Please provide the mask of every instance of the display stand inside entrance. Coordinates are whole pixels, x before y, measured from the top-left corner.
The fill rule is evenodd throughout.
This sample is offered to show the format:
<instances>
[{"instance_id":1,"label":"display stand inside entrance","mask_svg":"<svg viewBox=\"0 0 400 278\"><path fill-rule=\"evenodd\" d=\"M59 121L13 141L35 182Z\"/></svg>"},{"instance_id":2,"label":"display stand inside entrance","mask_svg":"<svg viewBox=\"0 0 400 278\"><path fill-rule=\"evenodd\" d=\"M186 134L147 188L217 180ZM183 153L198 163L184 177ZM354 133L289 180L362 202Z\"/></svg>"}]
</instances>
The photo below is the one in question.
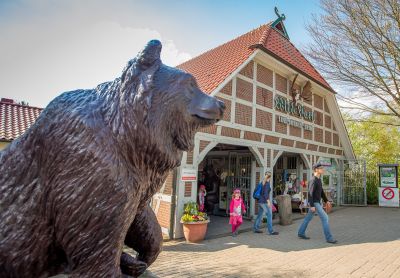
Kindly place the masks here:
<instances>
[{"instance_id":1,"label":"display stand inside entrance","mask_svg":"<svg viewBox=\"0 0 400 278\"><path fill-rule=\"evenodd\" d=\"M301 214L305 214L307 213L309 208L308 199L308 190L303 190L301 193L301 197L300 212Z\"/></svg>"},{"instance_id":2,"label":"display stand inside entrance","mask_svg":"<svg viewBox=\"0 0 400 278\"><path fill-rule=\"evenodd\" d=\"M300 155L292 153L283 153L278 159L274 167L274 176L273 180L274 186L274 198L276 198L280 195L286 195L290 196L291 207L295 211L300 211L301 214L307 211L308 205L307 184L307 169Z\"/></svg>"}]
</instances>

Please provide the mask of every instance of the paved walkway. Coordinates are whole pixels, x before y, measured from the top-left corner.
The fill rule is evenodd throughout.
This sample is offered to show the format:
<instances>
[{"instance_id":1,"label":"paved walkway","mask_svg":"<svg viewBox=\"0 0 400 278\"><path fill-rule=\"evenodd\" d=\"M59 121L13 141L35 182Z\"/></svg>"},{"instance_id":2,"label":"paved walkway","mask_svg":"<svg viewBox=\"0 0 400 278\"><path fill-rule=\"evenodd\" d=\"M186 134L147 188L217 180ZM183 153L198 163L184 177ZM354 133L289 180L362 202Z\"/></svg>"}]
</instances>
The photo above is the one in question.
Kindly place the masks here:
<instances>
[{"instance_id":1,"label":"paved walkway","mask_svg":"<svg viewBox=\"0 0 400 278\"><path fill-rule=\"evenodd\" d=\"M277 225L275 229L281 233L275 237L264 234L255 234L251 232L243 232L237 238L225 237L207 240L200 244L188 244L184 242L165 242L163 251L158 259L142 277L272 277L276 278L297 277L387 277L400 278L400 209L368 207L366 208L345 208L337 211L330 215L330 220L333 234L340 242L336 245L330 245L324 241L320 219L316 216L310 224L308 234L312 240L305 241L297 238L297 229L301 220L296 221L293 225L284 227Z\"/></svg>"},{"instance_id":2,"label":"paved walkway","mask_svg":"<svg viewBox=\"0 0 400 278\"><path fill-rule=\"evenodd\" d=\"M213 214L210 218L211 222L208 226L206 235L205 239L216 239L214 238L229 236L231 233L231 227L229 224L229 217L213 216ZM245 219L239 229L241 231L245 231L245 232L249 231L253 229L254 222L249 220ZM295 212L291 215L293 220L297 220L304 217L300 212ZM279 223L279 217L277 216L273 218L273 223L274 225ZM261 223L260 227L266 228L266 223ZM338 208L332 208L335 210ZM264 218L266 217L264 214Z\"/></svg>"},{"instance_id":3,"label":"paved walkway","mask_svg":"<svg viewBox=\"0 0 400 278\"><path fill-rule=\"evenodd\" d=\"M211 239L219 237L221 237L229 235L231 231L230 227L228 223L229 221L229 217L214 216L210 216L211 221L208 225L206 236L206 239ZM249 220L244 219L242 224L240 228L243 230L250 230L254 224Z\"/></svg>"}]
</instances>

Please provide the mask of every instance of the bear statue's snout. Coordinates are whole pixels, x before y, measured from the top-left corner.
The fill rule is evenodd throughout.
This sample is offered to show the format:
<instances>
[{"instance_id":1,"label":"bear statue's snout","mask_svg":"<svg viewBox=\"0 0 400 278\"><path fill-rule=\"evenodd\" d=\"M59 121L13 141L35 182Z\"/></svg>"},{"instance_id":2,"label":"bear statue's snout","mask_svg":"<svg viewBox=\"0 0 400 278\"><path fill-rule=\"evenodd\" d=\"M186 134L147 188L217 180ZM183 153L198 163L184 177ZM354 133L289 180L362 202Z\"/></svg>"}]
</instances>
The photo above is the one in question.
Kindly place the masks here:
<instances>
[{"instance_id":1,"label":"bear statue's snout","mask_svg":"<svg viewBox=\"0 0 400 278\"><path fill-rule=\"evenodd\" d=\"M219 121L218 120L222 119L225 108L226 108L224 103L216 98L208 95L198 90L195 95L191 102L189 107L189 111L191 115L202 119Z\"/></svg>"},{"instance_id":2,"label":"bear statue's snout","mask_svg":"<svg viewBox=\"0 0 400 278\"><path fill-rule=\"evenodd\" d=\"M217 100L221 109L222 109L222 113L224 111L226 107L223 101Z\"/></svg>"}]
</instances>

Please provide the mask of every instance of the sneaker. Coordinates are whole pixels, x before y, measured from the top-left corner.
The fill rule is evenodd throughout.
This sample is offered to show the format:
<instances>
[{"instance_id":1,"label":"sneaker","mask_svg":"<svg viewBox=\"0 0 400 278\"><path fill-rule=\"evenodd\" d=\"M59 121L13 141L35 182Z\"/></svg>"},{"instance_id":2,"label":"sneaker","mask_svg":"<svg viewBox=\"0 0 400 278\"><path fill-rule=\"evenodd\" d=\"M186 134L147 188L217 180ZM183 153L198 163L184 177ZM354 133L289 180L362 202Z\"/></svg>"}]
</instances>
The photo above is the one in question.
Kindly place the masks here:
<instances>
[{"instance_id":1,"label":"sneaker","mask_svg":"<svg viewBox=\"0 0 400 278\"><path fill-rule=\"evenodd\" d=\"M298 237L302 239L308 240L311 238L304 235L298 235Z\"/></svg>"},{"instance_id":2,"label":"sneaker","mask_svg":"<svg viewBox=\"0 0 400 278\"><path fill-rule=\"evenodd\" d=\"M239 233L239 231L238 230L236 232L235 230L236 237Z\"/></svg>"},{"instance_id":3,"label":"sneaker","mask_svg":"<svg viewBox=\"0 0 400 278\"><path fill-rule=\"evenodd\" d=\"M327 243L336 244L338 241L334 239L330 239L332 240L327 240Z\"/></svg>"},{"instance_id":4,"label":"sneaker","mask_svg":"<svg viewBox=\"0 0 400 278\"><path fill-rule=\"evenodd\" d=\"M254 230L254 233L263 233L263 231L259 230Z\"/></svg>"},{"instance_id":5,"label":"sneaker","mask_svg":"<svg viewBox=\"0 0 400 278\"><path fill-rule=\"evenodd\" d=\"M236 237L237 236L236 232L233 232L232 235L232 237Z\"/></svg>"},{"instance_id":6,"label":"sneaker","mask_svg":"<svg viewBox=\"0 0 400 278\"><path fill-rule=\"evenodd\" d=\"M279 232L273 231L275 232L270 233L270 235L279 235Z\"/></svg>"}]
</instances>

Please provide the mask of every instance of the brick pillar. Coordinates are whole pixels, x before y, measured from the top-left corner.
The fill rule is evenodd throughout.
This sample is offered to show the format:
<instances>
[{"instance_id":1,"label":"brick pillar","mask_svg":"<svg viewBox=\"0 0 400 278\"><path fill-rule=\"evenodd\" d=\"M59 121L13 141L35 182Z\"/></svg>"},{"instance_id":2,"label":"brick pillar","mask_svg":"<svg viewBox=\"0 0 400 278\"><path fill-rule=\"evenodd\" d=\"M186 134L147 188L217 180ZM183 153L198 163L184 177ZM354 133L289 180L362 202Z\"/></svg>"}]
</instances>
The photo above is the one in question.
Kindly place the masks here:
<instances>
[{"instance_id":1,"label":"brick pillar","mask_svg":"<svg viewBox=\"0 0 400 278\"><path fill-rule=\"evenodd\" d=\"M154 212L161 227L164 236L169 237L171 233L171 218L173 206L172 202L174 189L176 180L175 182L176 177L175 176L174 171L171 171L167 177L166 180L160 190L153 197L151 203L152 208Z\"/></svg>"}]
</instances>

